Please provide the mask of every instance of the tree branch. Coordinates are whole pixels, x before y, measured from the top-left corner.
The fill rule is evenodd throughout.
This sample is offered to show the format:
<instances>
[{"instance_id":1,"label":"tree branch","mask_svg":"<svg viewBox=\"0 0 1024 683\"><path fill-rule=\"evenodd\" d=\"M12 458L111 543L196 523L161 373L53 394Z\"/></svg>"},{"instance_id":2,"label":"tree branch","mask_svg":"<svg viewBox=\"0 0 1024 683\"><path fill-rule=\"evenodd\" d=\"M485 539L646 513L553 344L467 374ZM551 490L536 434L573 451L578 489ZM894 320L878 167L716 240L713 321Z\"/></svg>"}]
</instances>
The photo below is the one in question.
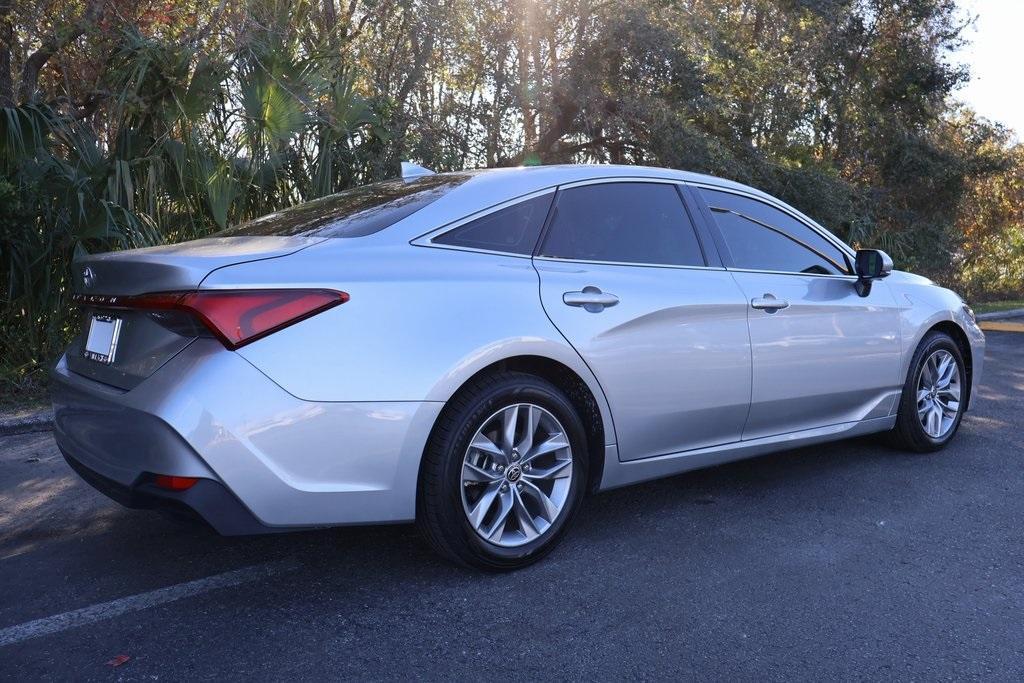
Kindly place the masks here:
<instances>
[{"instance_id":1,"label":"tree branch","mask_svg":"<svg viewBox=\"0 0 1024 683\"><path fill-rule=\"evenodd\" d=\"M45 39L39 48L26 59L21 72L20 84L18 97L21 102L26 103L34 100L37 94L39 74L50 58L83 35L90 26L94 24L101 14L101 0L89 0L83 14L62 34L56 34Z\"/></svg>"},{"instance_id":2,"label":"tree branch","mask_svg":"<svg viewBox=\"0 0 1024 683\"><path fill-rule=\"evenodd\" d=\"M198 47L210 34L215 28L219 27L222 18L226 8L226 4L227 0L220 0L219 5L214 11L207 23L194 34L187 42L190 44Z\"/></svg>"}]
</instances>

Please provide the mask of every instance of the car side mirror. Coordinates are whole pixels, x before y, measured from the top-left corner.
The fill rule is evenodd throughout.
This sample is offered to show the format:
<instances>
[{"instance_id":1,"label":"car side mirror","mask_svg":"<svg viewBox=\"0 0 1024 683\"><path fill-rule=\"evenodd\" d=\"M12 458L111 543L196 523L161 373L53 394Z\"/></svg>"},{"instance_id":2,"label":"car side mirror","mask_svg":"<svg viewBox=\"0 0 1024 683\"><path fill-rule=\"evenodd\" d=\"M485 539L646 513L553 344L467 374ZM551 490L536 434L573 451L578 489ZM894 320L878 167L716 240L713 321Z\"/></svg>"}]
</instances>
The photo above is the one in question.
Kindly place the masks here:
<instances>
[{"instance_id":1,"label":"car side mirror","mask_svg":"<svg viewBox=\"0 0 1024 683\"><path fill-rule=\"evenodd\" d=\"M869 295L871 290L871 285L874 280L885 278L890 274L893 268L893 261L884 251L871 249L863 249L856 252L855 263L855 268L857 279L855 286L859 295L865 297Z\"/></svg>"}]
</instances>

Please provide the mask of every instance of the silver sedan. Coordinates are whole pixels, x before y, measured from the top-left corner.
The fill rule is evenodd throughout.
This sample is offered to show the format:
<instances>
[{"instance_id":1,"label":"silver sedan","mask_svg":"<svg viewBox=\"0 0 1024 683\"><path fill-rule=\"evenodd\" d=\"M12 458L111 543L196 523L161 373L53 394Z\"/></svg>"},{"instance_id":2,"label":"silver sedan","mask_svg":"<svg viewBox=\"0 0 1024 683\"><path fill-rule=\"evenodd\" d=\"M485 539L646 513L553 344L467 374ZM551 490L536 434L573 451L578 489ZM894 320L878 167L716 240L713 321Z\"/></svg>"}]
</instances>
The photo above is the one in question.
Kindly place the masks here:
<instances>
[{"instance_id":1,"label":"silver sedan","mask_svg":"<svg viewBox=\"0 0 1024 683\"><path fill-rule=\"evenodd\" d=\"M334 525L415 521L435 550L458 562L492 570L514 569L543 557L565 532L584 494L770 452L879 431L908 451L938 451L953 438L981 377L984 339L971 311L956 294L916 275L896 271L883 251L855 251L803 214L759 190L713 177L665 169L612 166L558 166L437 174L406 164L404 177L313 201L194 242L84 257L74 265L74 297L82 312L82 330L52 371L56 438L69 463L91 484L130 507L176 508L198 514L225 535Z\"/></svg>"}]
</instances>

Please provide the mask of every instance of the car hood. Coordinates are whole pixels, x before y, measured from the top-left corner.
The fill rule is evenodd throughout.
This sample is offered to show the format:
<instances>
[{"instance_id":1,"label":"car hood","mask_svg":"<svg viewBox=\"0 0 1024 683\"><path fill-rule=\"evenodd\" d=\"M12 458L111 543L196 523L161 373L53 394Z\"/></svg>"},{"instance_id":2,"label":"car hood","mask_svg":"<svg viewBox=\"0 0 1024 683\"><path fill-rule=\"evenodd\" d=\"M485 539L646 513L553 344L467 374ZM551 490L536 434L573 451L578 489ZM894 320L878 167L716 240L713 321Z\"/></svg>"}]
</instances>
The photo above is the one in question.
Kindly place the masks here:
<instances>
[{"instance_id":1,"label":"car hood","mask_svg":"<svg viewBox=\"0 0 1024 683\"><path fill-rule=\"evenodd\" d=\"M905 271L893 270L886 280L893 283L920 285L929 285L938 286L935 282L923 276Z\"/></svg>"}]
</instances>

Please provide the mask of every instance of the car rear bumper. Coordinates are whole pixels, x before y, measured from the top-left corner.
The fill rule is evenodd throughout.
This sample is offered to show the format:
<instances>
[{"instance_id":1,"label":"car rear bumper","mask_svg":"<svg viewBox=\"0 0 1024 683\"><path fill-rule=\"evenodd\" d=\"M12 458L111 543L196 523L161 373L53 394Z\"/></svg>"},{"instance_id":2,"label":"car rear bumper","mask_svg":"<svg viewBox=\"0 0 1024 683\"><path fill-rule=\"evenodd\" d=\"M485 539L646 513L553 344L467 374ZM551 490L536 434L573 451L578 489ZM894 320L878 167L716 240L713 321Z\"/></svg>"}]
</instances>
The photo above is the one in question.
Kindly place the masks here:
<instances>
[{"instance_id":1,"label":"car rear bumper","mask_svg":"<svg viewBox=\"0 0 1024 683\"><path fill-rule=\"evenodd\" d=\"M159 488L144 476L131 485L125 485L98 473L62 450L65 459L71 468L85 481L103 494L129 508L148 509L163 509L198 516L223 535L244 535L268 533L287 529L287 527L269 527L263 524L221 483L211 479L200 479L191 487L183 491L170 491Z\"/></svg>"},{"instance_id":2,"label":"car rear bumper","mask_svg":"<svg viewBox=\"0 0 1024 683\"><path fill-rule=\"evenodd\" d=\"M227 351L216 340L198 339L130 392L110 387L70 372L63 357L52 372L55 434L58 445L76 471L102 492L130 506L183 505L197 512L222 533L250 533L316 526L410 521L414 518L417 474L423 447L443 403L430 402L307 402L290 395L237 354ZM154 474L196 477L202 481L184 492L165 492L151 483Z\"/></svg>"}]
</instances>

